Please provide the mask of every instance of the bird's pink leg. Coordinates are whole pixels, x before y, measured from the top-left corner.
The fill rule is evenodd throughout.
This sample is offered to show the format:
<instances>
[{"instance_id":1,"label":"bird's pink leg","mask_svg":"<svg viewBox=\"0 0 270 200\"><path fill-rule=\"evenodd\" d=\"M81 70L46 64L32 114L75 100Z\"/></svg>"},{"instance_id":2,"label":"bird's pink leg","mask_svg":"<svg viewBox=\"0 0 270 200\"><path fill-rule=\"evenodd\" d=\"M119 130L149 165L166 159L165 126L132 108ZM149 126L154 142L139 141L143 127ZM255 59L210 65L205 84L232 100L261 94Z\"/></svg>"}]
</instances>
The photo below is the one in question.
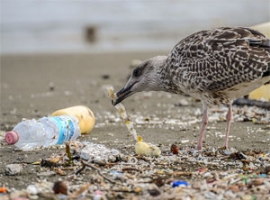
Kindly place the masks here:
<instances>
[{"instance_id":1,"label":"bird's pink leg","mask_svg":"<svg viewBox=\"0 0 270 200\"><path fill-rule=\"evenodd\" d=\"M230 128L232 117L232 106L233 105L229 104L228 110L226 118L227 122L226 127L226 133L224 145L227 149L228 147L228 138L230 130Z\"/></svg>"},{"instance_id":2,"label":"bird's pink leg","mask_svg":"<svg viewBox=\"0 0 270 200\"><path fill-rule=\"evenodd\" d=\"M200 130L199 139L197 145L197 150L201 150L202 148L202 144L204 137L205 130L208 123L208 109L206 105L203 105L203 110L202 125Z\"/></svg>"}]
</instances>

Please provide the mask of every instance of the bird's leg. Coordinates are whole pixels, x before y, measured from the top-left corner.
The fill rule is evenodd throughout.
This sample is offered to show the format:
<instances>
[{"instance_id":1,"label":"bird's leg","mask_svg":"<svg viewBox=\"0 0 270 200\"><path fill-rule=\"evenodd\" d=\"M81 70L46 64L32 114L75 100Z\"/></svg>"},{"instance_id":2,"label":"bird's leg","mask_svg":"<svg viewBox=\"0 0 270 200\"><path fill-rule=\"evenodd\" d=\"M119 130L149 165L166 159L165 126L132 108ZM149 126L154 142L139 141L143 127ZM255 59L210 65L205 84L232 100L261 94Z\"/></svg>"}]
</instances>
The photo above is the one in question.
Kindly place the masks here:
<instances>
[{"instance_id":1,"label":"bird's leg","mask_svg":"<svg viewBox=\"0 0 270 200\"><path fill-rule=\"evenodd\" d=\"M206 105L203 105L203 111L202 124L199 135L199 139L197 145L197 150L201 150L202 148L202 144L204 137L205 130L208 123L208 109Z\"/></svg>"},{"instance_id":2,"label":"bird's leg","mask_svg":"<svg viewBox=\"0 0 270 200\"><path fill-rule=\"evenodd\" d=\"M224 145L227 149L228 147L228 138L230 130L230 126L232 118L232 105L230 104L229 103L228 110L226 118L227 123L226 126L226 133Z\"/></svg>"}]
</instances>

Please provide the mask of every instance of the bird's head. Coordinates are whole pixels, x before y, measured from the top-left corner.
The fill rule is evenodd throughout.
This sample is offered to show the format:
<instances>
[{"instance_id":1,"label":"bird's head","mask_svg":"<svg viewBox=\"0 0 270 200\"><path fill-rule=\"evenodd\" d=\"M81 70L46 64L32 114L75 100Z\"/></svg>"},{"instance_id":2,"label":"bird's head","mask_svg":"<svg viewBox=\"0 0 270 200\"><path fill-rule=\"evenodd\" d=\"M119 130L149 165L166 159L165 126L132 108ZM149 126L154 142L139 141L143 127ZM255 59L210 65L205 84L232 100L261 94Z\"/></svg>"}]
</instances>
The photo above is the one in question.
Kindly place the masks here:
<instances>
[{"instance_id":1,"label":"bird's head","mask_svg":"<svg viewBox=\"0 0 270 200\"><path fill-rule=\"evenodd\" d=\"M138 66L135 68L133 72L125 86L118 92L117 93L117 98L113 104L115 105L119 103L128 97L135 93L143 91L160 91L164 90L163 86L160 79L160 72L163 67L164 67L166 62L167 56L158 56L147 60L143 62Z\"/></svg>"}]
</instances>

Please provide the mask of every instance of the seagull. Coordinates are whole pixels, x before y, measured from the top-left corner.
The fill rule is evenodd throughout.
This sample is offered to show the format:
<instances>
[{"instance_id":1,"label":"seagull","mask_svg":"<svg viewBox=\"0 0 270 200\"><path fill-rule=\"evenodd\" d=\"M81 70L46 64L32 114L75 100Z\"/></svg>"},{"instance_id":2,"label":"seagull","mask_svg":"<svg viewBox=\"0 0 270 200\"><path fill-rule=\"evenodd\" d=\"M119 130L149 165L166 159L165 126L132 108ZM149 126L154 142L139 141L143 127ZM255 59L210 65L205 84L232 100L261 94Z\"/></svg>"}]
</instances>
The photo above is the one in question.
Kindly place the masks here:
<instances>
[{"instance_id":1,"label":"seagull","mask_svg":"<svg viewBox=\"0 0 270 200\"><path fill-rule=\"evenodd\" d=\"M186 93L193 97L201 100L203 109L202 123L197 144L197 150L201 150L204 137L205 130L208 123L208 108L214 105L224 105L228 106L228 111L226 117L226 133L224 147L228 148L228 139L232 117L232 101L237 98L246 95L255 89L265 84L270 84L270 40L260 32L249 28L241 27L220 27L215 29L199 31L183 39L175 45L171 52L166 56L157 56L146 60L137 66L134 70L131 76L123 88L117 94L117 99L112 103L115 105L137 92L148 91L163 91L175 94L181 94Z\"/></svg>"}]
</instances>

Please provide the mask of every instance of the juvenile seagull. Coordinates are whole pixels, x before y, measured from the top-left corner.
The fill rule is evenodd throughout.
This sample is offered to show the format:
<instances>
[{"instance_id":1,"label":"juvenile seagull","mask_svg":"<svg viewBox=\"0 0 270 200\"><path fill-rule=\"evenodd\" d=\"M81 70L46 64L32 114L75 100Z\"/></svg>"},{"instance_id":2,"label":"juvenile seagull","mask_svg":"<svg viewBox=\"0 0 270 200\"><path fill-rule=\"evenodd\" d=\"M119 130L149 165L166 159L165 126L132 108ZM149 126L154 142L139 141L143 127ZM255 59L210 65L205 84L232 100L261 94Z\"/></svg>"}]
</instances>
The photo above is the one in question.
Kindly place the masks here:
<instances>
[{"instance_id":1,"label":"juvenile seagull","mask_svg":"<svg viewBox=\"0 0 270 200\"><path fill-rule=\"evenodd\" d=\"M147 91L163 91L176 94L186 93L201 100L203 105L203 110L202 125L200 130L197 148L198 150L202 149L202 144L206 127L208 123L208 106L223 104L228 106L226 132L224 146L228 148L228 139L232 115L232 100L247 94L262 85L270 83L270 40L261 33L255 30L249 28L237 27L221 27L214 29L201 31L193 34L180 41L172 50L168 56L159 56L146 60L135 69L132 75L124 87L117 94L117 98L113 105L115 105L136 92Z\"/></svg>"}]
</instances>

